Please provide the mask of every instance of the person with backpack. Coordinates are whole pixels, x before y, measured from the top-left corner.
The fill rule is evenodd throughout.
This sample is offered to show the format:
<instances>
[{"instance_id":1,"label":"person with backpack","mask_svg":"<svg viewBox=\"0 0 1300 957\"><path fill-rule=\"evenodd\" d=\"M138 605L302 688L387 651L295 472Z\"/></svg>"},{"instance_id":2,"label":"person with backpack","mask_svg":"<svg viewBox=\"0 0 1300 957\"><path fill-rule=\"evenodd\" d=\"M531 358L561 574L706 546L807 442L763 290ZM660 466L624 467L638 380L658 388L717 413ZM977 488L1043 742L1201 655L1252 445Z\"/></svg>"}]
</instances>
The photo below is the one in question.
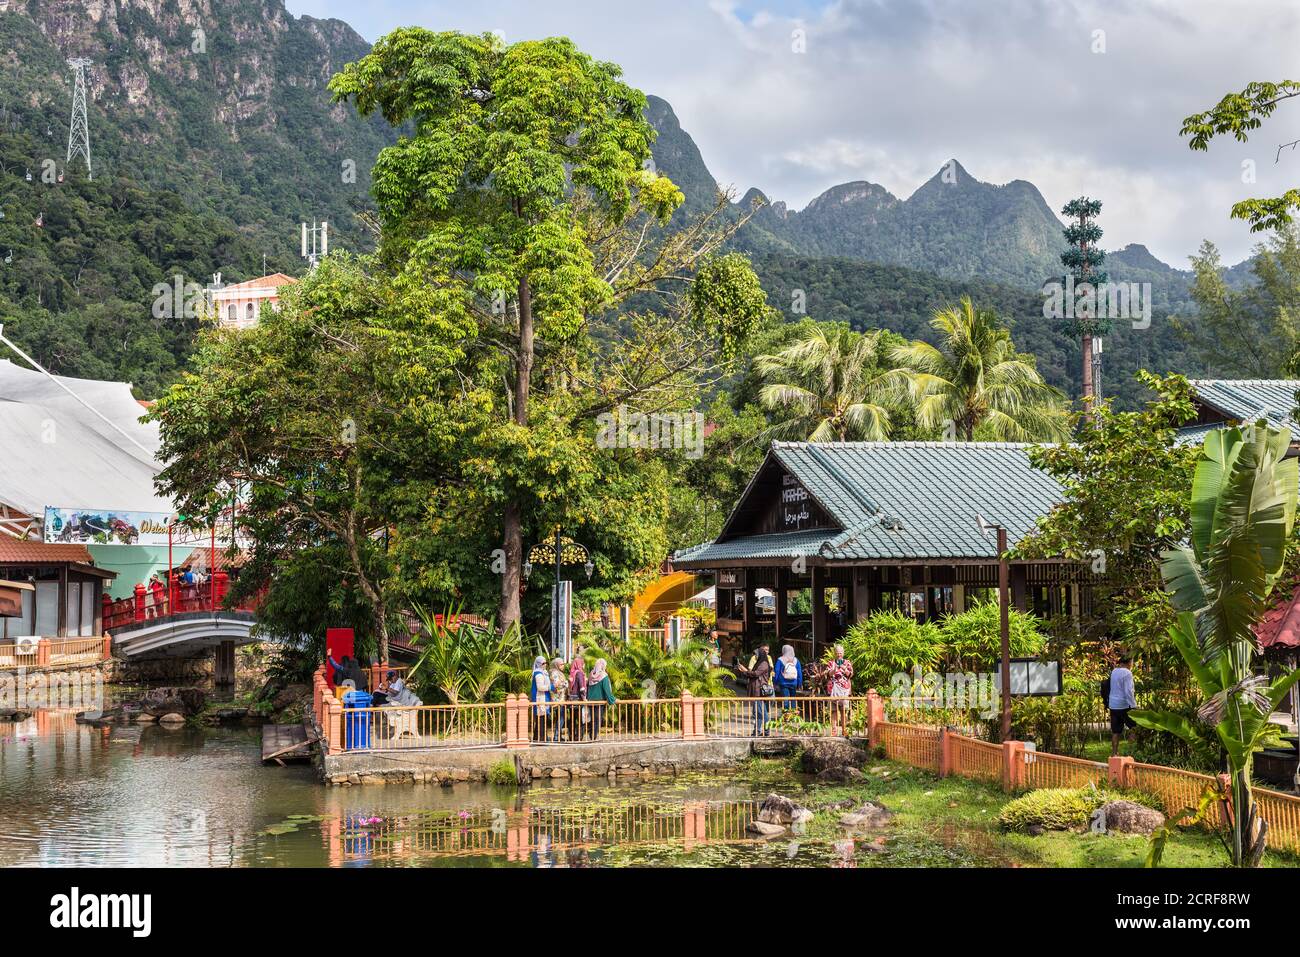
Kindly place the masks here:
<instances>
[{"instance_id":1,"label":"person with backpack","mask_svg":"<svg viewBox=\"0 0 1300 957\"><path fill-rule=\"evenodd\" d=\"M551 680L547 670L545 657L540 655L535 658L529 695L529 700L533 702L533 719L534 739L545 740L546 721L550 711L549 704L551 700Z\"/></svg>"},{"instance_id":2,"label":"person with backpack","mask_svg":"<svg viewBox=\"0 0 1300 957\"><path fill-rule=\"evenodd\" d=\"M781 657L776 662L773 678L774 693L782 699L781 707L785 708L790 706L791 702L803 684L803 668L791 645L787 644L782 647Z\"/></svg>"},{"instance_id":3,"label":"person with backpack","mask_svg":"<svg viewBox=\"0 0 1300 957\"><path fill-rule=\"evenodd\" d=\"M1120 657L1118 666L1112 670L1107 678L1103 679L1101 689L1109 710L1112 742L1112 756L1119 755L1120 742L1124 739L1126 728L1137 726L1129 714L1130 709L1136 708L1134 678L1130 667L1131 659L1126 653Z\"/></svg>"},{"instance_id":4,"label":"person with backpack","mask_svg":"<svg viewBox=\"0 0 1300 957\"><path fill-rule=\"evenodd\" d=\"M747 665L738 667L739 674L746 679L746 695L752 699L753 732L754 736L767 736L769 732L765 728L769 707L767 699L773 696L774 692L772 677L773 666L769 656L768 644L764 643L759 646Z\"/></svg>"}]
</instances>

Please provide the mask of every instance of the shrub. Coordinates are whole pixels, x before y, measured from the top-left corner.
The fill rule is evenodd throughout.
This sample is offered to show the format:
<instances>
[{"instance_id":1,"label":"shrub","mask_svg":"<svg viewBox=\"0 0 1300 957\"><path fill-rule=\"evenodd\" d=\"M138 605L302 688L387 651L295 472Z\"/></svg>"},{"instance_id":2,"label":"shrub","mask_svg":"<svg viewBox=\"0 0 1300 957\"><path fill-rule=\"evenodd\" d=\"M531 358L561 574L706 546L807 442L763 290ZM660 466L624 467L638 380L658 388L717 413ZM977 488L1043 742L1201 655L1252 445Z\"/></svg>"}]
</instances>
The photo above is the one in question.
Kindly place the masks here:
<instances>
[{"instance_id":1,"label":"shrub","mask_svg":"<svg viewBox=\"0 0 1300 957\"><path fill-rule=\"evenodd\" d=\"M1028 792L1005 805L999 815L999 823L1004 830L1023 832L1036 825L1048 830L1067 830L1086 826L1093 811L1112 797L1100 789L1088 787L1071 789L1041 789Z\"/></svg>"},{"instance_id":2,"label":"shrub","mask_svg":"<svg viewBox=\"0 0 1300 957\"><path fill-rule=\"evenodd\" d=\"M854 664L854 692L860 694L872 687L881 689L889 687L893 674L900 672L910 672L915 666L928 673L938 665L942 648L940 629L933 623L920 623L909 616L892 610L876 612L847 629L843 642L847 656Z\"/></svg>"},{"instance_id":3,"label":"shrub","mask_svg":"<svg viewBox=\"0 0 1300 957\"><path fill-rule=\"evenodd\" d=\"M512 759L503 758L490 767L487 776L488 783L497 785L516 785L518 781L516 768Z\"/></svg>"},{"instance_id":4,"label":"shrub","mask_svg":"<svg viewBox=\"0 0 1300 957\"><path fill-rule=\"evenodd\" d=\"M961 614L949 616L940 624L944 648L943 659L946 670L985 672L999 668L1001 650L1000 608L996 602L980 602ZM1012 657L1036 657L1042 654L1046 641L1038 620L1035 616L1010 609L1008 618L1010 646Z\"/></svg>"}]
</instances>

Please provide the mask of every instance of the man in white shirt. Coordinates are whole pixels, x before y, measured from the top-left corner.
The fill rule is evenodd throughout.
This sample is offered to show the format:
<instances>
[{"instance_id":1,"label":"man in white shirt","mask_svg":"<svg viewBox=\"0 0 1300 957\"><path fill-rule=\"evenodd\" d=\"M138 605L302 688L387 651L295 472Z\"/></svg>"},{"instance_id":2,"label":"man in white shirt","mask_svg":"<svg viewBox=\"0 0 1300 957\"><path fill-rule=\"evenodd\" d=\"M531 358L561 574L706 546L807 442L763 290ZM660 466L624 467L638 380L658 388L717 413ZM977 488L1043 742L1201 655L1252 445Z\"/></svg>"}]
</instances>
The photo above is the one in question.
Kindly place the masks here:
<instances>
[{"instance_id":1,"label":"man in white shirt","mask_svg":"<svg viewBox=\"0 0 1300 957\"><path fill-rule=\"evenodd\" d=\"M1120 658L1118 666L1110 672L1108 704L1110 716L1112 743L1112 755L1118 755L1120 743L1124 738L1126 727L1137 727L1129 714L1130 710L1136 707L1134 677L1130 669L1131 661L1129 656L1125 655Z\"/></svg>"}]
</instances>

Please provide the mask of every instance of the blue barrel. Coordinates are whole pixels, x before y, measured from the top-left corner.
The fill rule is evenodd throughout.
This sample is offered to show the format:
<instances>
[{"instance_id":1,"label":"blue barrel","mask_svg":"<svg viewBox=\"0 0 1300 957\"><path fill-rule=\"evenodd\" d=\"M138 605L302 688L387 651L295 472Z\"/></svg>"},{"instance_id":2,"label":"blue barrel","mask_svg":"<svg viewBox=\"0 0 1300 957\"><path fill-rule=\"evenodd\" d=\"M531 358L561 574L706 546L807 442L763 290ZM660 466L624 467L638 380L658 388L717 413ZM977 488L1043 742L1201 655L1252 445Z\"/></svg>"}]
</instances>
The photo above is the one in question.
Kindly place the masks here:
<instances>
[{"instance_id":1,"label":"blue barrel","mask_svg":"<svg viewBox=\"0 0 1300 957\"><path fill-rule=\"evenodd\" d=\"M369 693L361 691L349 691L343 695L345 736L345 750L364 749L370 747L370 711L357 712L353 709L370 708L373 699Z\"/></svg>"}]
</instances>

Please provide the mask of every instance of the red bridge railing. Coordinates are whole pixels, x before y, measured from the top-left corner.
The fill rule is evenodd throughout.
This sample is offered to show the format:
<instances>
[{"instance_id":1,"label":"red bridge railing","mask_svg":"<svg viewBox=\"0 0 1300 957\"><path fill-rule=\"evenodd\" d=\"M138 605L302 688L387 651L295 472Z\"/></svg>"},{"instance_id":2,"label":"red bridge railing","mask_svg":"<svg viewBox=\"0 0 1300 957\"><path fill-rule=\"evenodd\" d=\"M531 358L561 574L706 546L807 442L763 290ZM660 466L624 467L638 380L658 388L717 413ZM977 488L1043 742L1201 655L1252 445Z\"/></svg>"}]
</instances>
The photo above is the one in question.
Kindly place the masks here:
<instances>
[{"instance_id":1,"label":"red bridge railing","mask_svg":"<svg viewBox=\"0 0 1300 957\"><path fill-rule=\"evenodd\" d=\"M229 579L226 572L218 571L206 584L189 586L176 581L172 582L170 592L166 586L152 589L142 583L136 585L133 596L113 601L106 594L103 600L102 631L107 632L145 624L151 621L182 613L234 611L255 612L263 595L259 593L234 606L227 606L226 599L229 588Z\"/></svg>"}]
</instances>

